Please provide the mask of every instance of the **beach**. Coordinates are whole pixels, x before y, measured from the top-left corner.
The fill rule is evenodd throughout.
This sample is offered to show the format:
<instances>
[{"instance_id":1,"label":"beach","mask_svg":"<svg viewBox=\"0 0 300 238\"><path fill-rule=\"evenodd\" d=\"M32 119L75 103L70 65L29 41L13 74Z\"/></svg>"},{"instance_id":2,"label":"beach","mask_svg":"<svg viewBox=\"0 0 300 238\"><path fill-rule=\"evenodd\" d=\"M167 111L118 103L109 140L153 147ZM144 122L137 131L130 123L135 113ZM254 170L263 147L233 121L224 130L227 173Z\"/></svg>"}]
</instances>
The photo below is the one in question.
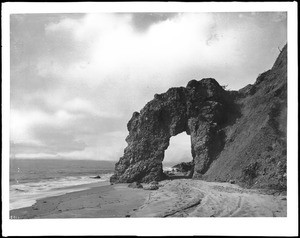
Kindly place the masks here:
<instances>
[{"instance_id":1,"label":"beach","mask_svg":"<svg viewBox=\"0 0 300 238\"><path fill-rule=\"evenodd\" d=\"M18 209L10 210L10 219L30 219L59 218L97 218L146 217L286 217L287 213L287 204L286 195L274 192L242 188L235 184L186 179L176 179L174 180L167 180L159 182L159 190L147 190L140 188L129 188L127 184L117 184L111 185L107 182L106 184L95 183L84 190L69 193L62 195L39 199L33 206Z\"/></svg>"},{"instance_id":2,"label":"beach","mask_svg":"<svg viewBox=\"0 0 300 238\"><path fill-rule=\"evenodd\" d=\"M106 183L112 174L113 170L113 162L84 160L57 160L45 159L41 160L35 159L26 160L18 159L10 159L10 179L9 183L10 191L10 210L31 206L39 199L61 195L68 193L82 190L86 190L90 187L94 187L94 185L100 186Z\"/></svg>"}]
</instances>

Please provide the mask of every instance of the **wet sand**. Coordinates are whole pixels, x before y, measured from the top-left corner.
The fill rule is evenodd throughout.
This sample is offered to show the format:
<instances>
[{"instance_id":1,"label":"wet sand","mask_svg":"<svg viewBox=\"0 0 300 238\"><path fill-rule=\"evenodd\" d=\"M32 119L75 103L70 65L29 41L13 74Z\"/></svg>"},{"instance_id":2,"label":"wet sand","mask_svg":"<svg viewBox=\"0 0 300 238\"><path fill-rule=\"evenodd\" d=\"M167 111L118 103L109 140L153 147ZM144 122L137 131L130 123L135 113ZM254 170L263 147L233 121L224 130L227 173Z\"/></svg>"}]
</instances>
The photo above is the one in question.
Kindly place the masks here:
<instances>
[{"instance_id":1,"label":"wet sand","mask_svg":"<svg viewBox=\"0 0 300 238\"><path fill-rule=\"evenodd\" d=\"M158 190L148 190L133 188L128 188L128 184L121 184L109 185L97 187L96 183L93 188L82 191L74 192L59 196L42 199L37 201L33 206L10 211L10 215L12 219L28 219L33 218L37 219L48 218L105 218L128 217L285 217L287 214L287 201L285 195L270 195L257 190L244 189L235 184L211 182L207 182L198 180L182 179L168 180L160 182Z\"/></svg>"},{"instance_id":2,"label":"wet sand","mask_svg":"<svg viewBox=\"0 0 300 238\"><path fill-rule=\"evenodd\" d=\"M12 210L10 212L10 217L13 219L49 218L95 218L126 217L133 211L143 204L147 197L149 192L144 190L128 188L128 184L118 184L114 185L110 185L95 187L86 190L69 193L63 195L46 198L38 200L33 206L29 207Z\"/></svg>"}]
</instances>

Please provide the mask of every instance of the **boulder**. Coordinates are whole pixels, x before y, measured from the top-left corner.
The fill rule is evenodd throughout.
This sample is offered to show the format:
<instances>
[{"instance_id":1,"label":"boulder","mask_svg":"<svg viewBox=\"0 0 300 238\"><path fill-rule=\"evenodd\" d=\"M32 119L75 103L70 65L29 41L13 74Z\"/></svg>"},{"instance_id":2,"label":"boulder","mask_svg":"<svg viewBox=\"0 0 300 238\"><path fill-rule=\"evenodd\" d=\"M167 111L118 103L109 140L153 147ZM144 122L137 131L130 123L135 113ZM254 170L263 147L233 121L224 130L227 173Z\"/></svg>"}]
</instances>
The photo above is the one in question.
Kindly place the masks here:
<instances>
[{"instance_id":1,"label":"boulder","mask_svg":"<svg viewBox=\"0 0 300 238\"><path fill-rule=\"evenodd\" d=\"M177 172L187 172L192 170L194 166L193 161L189 162L183 162L172 167L173 168L177 170Z\"/></svg>"},{"instance_id":2,"label":"boulder","mask_svg":"<svg viewBox=\"0 0 300 238\"><path fill-rule=\"evenodd\" d=\"M155 190L159 189L159 185L157 184L151 184L144 186L143 189L146 190Z\"/></svg>"},{"instance_id":3,"label":"boulder","mask_svg":"<svg viewBox=\"0 0 300 238\"><path fill-rule=\"evenodd\" d=\"M230 185L231 184L235 184L235 181L233 180L229 180Z\"/></svg>"},{"instance_id":4,"label":"boulder","mask_svg":"<svg viewBox=\"0 0 300 238\"><path fill-rule=\"evenodd\" d=\"M99 179L102 177L100 175L98 175L90 178Z\"/></svg>"},{"instance_id":5,"label":"boulder","mask_svg":"<svg viewBox=\"0 0 300 238\"><path fill-rule=\"evenodd\" d=\"M152 185L159 185L159 182L157 181L153 181L149 184Z\"/></svg>"},{"instance_id":6,"label":"boulder","mask_svg":"<svg viewBox=\"0 0 300 238\"><path fill-rule=\"evenodd\" d=\"M133 182L129 184L128 187L133 188L143 188L142 184L141 184L138 182Z\"/></svg>"}]
</instances>

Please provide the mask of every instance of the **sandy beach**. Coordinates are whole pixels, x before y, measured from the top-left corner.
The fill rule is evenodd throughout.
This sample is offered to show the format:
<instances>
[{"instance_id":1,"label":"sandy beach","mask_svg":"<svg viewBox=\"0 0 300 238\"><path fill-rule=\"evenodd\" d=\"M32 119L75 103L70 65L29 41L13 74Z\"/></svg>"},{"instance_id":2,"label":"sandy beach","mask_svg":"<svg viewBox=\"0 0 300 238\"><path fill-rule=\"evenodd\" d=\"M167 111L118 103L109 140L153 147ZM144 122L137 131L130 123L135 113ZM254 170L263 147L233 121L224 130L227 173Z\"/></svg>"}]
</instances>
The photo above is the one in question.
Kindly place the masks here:
<instances>
[{"instance_id":1,"label":"sandy beach","mask_svg":"<svg viewBox=\"0 0 300 238\"><path fill-rule=\"evenodd\" d=\"M264 191L245 189L233 184L226 183L208 182L198 180L182 179L168 180L160 182L158 190L147 190L135 188L129 188L127 184L120 184L99 186L95 183L92 188L85 190L58 196L41 199L36 202L33 206L9 211L11 219L29 219L33 218L37 219L48 218L106 218L129 217L285 217L287 214L287 203L286 196L281 194L268 194Z\"/></svg>"}]
</instances>

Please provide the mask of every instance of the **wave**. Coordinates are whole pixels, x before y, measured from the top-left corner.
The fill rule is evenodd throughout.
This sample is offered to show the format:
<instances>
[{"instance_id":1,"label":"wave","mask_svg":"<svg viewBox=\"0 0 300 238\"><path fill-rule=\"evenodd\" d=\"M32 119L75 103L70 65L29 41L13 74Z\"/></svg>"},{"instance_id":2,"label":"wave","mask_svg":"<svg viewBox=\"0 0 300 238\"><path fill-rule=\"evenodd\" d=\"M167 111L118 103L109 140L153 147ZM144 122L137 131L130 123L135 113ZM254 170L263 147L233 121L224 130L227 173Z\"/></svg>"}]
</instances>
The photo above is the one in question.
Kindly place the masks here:
<instances>
[{"instance_id":1,"label":"wave","mask_svg":"<svg viewBox=\"0 0 300 238\"><path fill-rule=\"evenodd\" d=\"M12 184L10 187L10 210L30 206L34 204L37 199L53 196L61 195L70 192L82 190L86 189L86 186L79 186L82 185L86 185L94 183L103 182L109 181L110 176L113 174L108 173L106 174L102 174L98 175L102 178L96 178L88 176L73 176L57 178L45 179L41 180L37 182L19 183Z\"/></svg>"},{"instance_id":2,"label":"wave","mask_svg":"<svg viewBox=\"0 0 300 238\"><path fill-rule=\"evenodd\" d=\"M23 189L15 188L14 190L18 192L27 192L27 191Z\"/></svg>"}]
</instances>

